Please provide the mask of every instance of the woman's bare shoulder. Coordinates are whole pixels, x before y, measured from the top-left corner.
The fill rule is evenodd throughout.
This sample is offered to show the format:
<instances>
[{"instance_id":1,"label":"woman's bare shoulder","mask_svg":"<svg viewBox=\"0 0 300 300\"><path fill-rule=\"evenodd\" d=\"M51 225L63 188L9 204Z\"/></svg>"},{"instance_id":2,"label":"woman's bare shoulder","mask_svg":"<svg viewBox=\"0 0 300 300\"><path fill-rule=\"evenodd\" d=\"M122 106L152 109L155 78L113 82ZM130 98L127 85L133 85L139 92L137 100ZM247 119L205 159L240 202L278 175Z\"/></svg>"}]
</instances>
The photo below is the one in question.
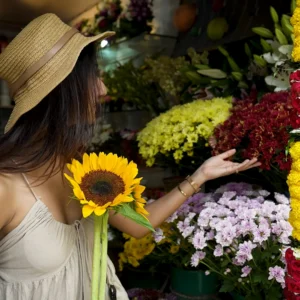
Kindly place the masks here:
<instances>
[{"instance_id":1,"label":"woman's bare shoulder","mask_svg":"<svg viewBox=\"0 0 300 300\"><path fill-rule=\"evenodd\" d=\"M14 175L6 174L0 174L0 212L1 210L0 219L0 230L9 223L11 219L12 219L15 212L15 197L13 197L14 185Z\"/></svg>"}]
</instances>

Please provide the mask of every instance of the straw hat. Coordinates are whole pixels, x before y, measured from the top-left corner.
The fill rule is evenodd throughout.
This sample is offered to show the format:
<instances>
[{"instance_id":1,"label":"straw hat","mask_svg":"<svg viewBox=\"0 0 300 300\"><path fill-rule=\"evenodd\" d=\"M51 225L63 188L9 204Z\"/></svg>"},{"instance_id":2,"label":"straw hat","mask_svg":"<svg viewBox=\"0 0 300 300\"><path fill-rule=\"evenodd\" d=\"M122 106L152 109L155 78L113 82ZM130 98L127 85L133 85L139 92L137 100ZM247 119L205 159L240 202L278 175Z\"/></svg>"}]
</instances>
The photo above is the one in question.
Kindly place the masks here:
<instances>
[{"instance_id":1,"label":"straw hat","mask_svg":"<svg viewBox=\"0 0 300 300\"><path fill-rule=\"evenodd\" d=\"M9 86L10 94L14 100L15 104L13 111L5 128L5 133L10 130L21 116L33 108L48 94L70 74L75 65L79 55L83 48L92 42L105 39L115 34L112 32L108 32L92 37L85 37L75 29L65 24L55 14L45 14L35 19L25 27L9 45L0 56L0 78L6 80Z\"/></svg>"}]
</instances>

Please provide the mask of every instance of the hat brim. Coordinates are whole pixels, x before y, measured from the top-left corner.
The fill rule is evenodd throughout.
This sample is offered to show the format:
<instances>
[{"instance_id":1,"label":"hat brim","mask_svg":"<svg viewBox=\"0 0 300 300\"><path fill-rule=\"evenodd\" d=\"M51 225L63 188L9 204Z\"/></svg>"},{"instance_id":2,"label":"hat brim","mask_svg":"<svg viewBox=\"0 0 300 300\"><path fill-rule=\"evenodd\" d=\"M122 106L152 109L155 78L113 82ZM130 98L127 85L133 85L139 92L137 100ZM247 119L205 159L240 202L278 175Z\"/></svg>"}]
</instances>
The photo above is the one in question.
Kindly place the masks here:
<instances>
[{"instance_id":1,"label":"hat brim","mask_svg":"<svg viewBox=\"0 0 300 300\"><path fill-rule=\"evenodd\" d=\"M49 61L25 83L16 94L14 98L16 105L15 105L5 128L5 133L7 133L15 124L21 116L35 107L56 87L71 73L82 50L88 45L96 41L100 41L112 36L116 33L112 32L106 32L96 36L90 37L86 37L79 33L74 35L62 49Z\"/></svg>"}]
</instances>

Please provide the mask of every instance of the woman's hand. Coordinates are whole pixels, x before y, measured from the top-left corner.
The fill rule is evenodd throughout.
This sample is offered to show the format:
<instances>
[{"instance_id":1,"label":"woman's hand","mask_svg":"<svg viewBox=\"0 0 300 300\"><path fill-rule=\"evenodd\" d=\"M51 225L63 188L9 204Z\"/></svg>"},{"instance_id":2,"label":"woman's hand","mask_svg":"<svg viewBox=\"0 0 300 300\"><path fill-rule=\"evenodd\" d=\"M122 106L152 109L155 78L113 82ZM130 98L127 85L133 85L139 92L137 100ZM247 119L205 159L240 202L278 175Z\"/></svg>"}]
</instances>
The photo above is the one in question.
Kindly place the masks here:
<instances>
[{"instance_id":1,"label":"woman's hand","mask_svg":"<svg viewBox=\"0 0 300 300\"><path fill-rule=\"evenodd\" d=\"M202 164L199 168L192 176L193 180L197 183L203 183L209 180L215 179L219 177L225 176L247 170L248 169L260 166L262 164L257 161L257 157L250 160L245 160L244 162L240 163L233 162L228 159L234 155L236 151L234 148L230 150L225 152L219 155L211 157Z\"/></svg>"}]
</instances>

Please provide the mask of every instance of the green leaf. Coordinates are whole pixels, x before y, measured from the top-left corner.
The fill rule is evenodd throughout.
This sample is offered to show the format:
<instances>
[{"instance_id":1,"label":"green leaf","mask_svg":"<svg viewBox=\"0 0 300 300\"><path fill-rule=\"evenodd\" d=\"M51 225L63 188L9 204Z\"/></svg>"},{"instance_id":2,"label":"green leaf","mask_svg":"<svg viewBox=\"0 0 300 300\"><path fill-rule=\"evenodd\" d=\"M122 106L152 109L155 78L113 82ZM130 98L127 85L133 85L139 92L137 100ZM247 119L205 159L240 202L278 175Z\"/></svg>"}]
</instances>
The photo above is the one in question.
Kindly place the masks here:
<instances>
[{"instance_id":1,"label":"green leaf","mask_svg":"<svg viewBox=\"0 0 300 300\"><path fill-rule=\"evenodd\" d=\"M265 290L266 294L266 299L271 299L273 300L282 299L282 290L278 284L274 285L270 288L267 290Z\"/></svg>"},{"instance_id":2,"label":"green leaf","mask_svg":"<svg viewBox=\"0 0 300 300\"><path fill-rule=\"evenodd\" d=\"M245 300L258 300L261 298L256 295L250 294L246 296L245 295Z\"/></svg>"},{"instance_id":3,"label":"green leaf","mask_svg":"<svg viewBox=\"0 0 300 300\"><path fill-rule=\"evenodd\" d=\"M227 77L227 74L221 70L219 69L209 69L203 70L204 69L200 70L197 70L198 73L202 75L217 79L223 79Z\"/></svg>"},{"instance_id":4,"label":"green leaf","mask_svg":"<svg viewBox=\"0 0 300 300\"><path fill-rule=\"evenodd\" d=\"M209 65L199 64L195 64L195 67L200 70L205 70L210 69L210 66Z\"/></svg>"},{"instance_id":5,"label":"green leaf","mask_svg":"<svg viewBox=\"0 0 300 300\"><path fill-rule=\"evenodd\" d=\"M155 232L150 222L144 217L138 213L131 207L129 203L127 203L119 206L115 209L117 213L119 213L125 217L126 217L132 220L138 224L145 227L151 231Z\"/></svg>"},{"instance_id":6,"label":"green leaf","mask_svg":"<svg viewBox=\"0 0 300 300\"><path fill-rule=\"evenodd\" d=\"M233 291L235 287L233 283L231 281L227 280L222 284L222 285L219 291L219 292L224 293L232 292Z\"/></svg>"},{"instance_id":7,"label":"green leaf","mask_svg":"<svg viewBox=\"0 0 300 300\"><path fill-rule=\"evenodd\" d=\"M223 260L221 263L221 267L224 268L229 264L229 261L227 260Z\"/></svg>"},{"instance_id":8,"label":"green leaf","mask_svg":"<svg viewBox=\"0 0 300 300\"><path fill-rule=\"evenodd\" d=\"M255 283L260 283L264 281L265 279L265 275L266 274L257 272L252 275L253 281Z\"/></svg>"}]
</instances>

